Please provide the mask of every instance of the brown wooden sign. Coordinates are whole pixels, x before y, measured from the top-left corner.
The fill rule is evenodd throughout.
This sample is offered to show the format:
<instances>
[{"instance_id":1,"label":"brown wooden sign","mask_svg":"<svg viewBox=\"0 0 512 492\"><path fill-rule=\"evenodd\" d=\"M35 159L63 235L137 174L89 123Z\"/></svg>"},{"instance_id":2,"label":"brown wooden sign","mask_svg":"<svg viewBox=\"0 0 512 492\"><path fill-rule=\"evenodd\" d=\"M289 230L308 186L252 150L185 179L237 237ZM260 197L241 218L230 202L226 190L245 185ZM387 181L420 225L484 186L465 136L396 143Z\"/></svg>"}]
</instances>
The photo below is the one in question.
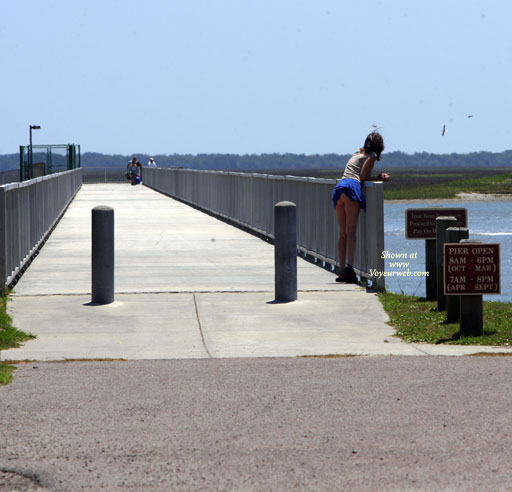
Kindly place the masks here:
<instances>
[{"instance_id":1,"label":"brown wooden sign","mask_svg":"<svg viewBox=\"0 0 512 492\"><path fill-rule=\"evenodd\" d=\"M406 209L406 239L436 239L436 218L442 216L454 216L457 220L456 227L467 227L467 209L463 208L450 209L441 207L439 208L412 209Z\"/></svg>"},{"instance_id":2,"label":"brown wooden sign","mask_svg":"<svg viewBox=\"0 0 512 492\"><path fill-rule=\"evenodd\" d=\"M455 295L500 294L500 243L444 243L444 295Z\"/></svg>"}]
</instances>

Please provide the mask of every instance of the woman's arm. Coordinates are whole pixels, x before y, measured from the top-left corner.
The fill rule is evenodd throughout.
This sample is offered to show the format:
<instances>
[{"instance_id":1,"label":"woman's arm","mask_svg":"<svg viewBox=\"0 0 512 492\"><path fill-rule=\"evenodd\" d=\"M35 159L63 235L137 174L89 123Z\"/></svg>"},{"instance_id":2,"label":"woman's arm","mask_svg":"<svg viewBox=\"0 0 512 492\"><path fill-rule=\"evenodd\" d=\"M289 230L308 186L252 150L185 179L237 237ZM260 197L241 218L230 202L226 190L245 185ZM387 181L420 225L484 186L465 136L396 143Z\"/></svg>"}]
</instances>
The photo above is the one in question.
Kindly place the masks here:
<instances>
[{"instance_id":1,"label":"woman's arm","mask_svg":"<svg viewBox=\"0 0 512 492\"><path fill-rule=\"evenodd\" d=\"M390 178L390 174L388 173L380 173L378 176L374 177L370 177L365 180L366 181L385 182L389 180Z\"/></svg>"},{"instance_id":2,"label":"woman's arm","mask_svg":"<svg viewBox=\"0 0 512 492\"><path fill-rule=\"evenodd\" d=\"M390 173L380 173L377 177L372 177L371 174L376 160L376 156L368 156L363 165L360 176L360 182L367 181L382 181L384 182L390 179Z\"/></svg>"},{"instance_id":3,"label":"woman's arm","mask_svg":"<svg viewBox=\"0 0 512 492\"><path fill-rule=\"evenodd\" d=\"M369 181L372 180L371 177L371 173L373 169L376 159L376 158L377 157L369 155L363 164L360 175L360 180L361 182L365 181Z\"/></svg>"}]
</instances>

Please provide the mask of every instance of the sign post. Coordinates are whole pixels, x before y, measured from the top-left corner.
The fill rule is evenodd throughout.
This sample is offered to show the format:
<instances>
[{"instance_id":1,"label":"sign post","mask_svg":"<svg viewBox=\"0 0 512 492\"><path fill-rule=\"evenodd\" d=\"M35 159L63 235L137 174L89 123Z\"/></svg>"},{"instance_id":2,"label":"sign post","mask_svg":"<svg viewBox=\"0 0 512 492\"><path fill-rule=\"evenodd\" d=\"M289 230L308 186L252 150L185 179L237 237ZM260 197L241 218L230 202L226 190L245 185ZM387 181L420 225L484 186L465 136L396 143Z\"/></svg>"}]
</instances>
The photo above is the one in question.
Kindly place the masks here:
<instances>
[{"instance_id":1,"label":"sign post","mask_svg":"<svg viewBox=\"0 0 512 492\"><path fill-rule=\"evenodd\" d=\"M446 242L446 231L448 228L456 226L456 217L440 216L436 218L436 269L437 291L437 310L442 311L446 310L446 298L443 287L443 267L444 263L443 250L443 246Z\"/></svg>"},{"instance_id":2,"label":"sign post","mask_svg":"<svg viewBox=\"0 0 512 492\"><path fill-rule=\"evenodd\" d=\"M467 209L463 208L458 208L450 209L442 207L431 207L422 209L406 209L406 238L414 240L425 240L425 271L429 273L426 277L426 296L427 300L437 300L437 283L436 260L436 218L440 216L452 216L456 218L456 227L467 227Z\"/></svg>"},{"instance_id":3,"label":"sign post","mask_svg":"<svg viewBox=\"0 0 512 492\"><path fill-rule=\"evenodd\" d=\"M426 299L432 301L437 299L437 283L436 260L436 239L425 239L425 271L429 273L426 277Z\"/></svg>"},{"instance_id":4,"label":"sign post","mask_svg":"<svg viewBox=\"0 0 512 492\"><path fill-rule=\"evenodd\" d=\"M449 323L453 323L459 321L460 317L460 295L450 295L446 297L446 309L447 317L446 321ZM468 228L463 228L451 227L446 230L446 243L457 243L464 239L469 239L469 232Z\"/></svg>"},{"instance_id":5,"label":"sign post","mask_svg":"<svg viewBox=\"0 0 512 492\"><path fill-rule=\"evenodd\" d=\"M446 296L455 295L460 295L460 333L466 335L481 335L483 331L483 309L482 294L500 294L500 243L480 243L465 239L458 243L444 243L444 292Z\"/></svg>"}]
</instances>

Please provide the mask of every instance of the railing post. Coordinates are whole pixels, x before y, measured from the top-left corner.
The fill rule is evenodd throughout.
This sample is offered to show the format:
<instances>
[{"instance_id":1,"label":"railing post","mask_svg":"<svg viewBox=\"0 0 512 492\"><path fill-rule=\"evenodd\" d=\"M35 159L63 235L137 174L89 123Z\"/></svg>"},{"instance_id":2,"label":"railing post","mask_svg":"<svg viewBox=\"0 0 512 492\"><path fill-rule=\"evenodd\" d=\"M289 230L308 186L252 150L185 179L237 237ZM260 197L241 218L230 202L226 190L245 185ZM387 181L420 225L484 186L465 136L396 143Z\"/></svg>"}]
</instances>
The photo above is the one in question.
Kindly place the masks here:
<instances>
[{"instance_id":1,"label":"railing post","mask_svg":"<svg viewBox=\"0 0 512 492\"><path fill-rule=\"evenodd\" d=\"M294 203L285 201L276 204L274 208L275 246L275 300L281 302L290 302L297 300L297 252L296 229L296 207Z\"/></svg>"},{"instance_id":2,"label":"railing post","mask_svg":"<svg viewBox=\"0 0 512 492\"><path fill-rule=\"evenodd\" d=\"M92 303L107 304L114 301L114 211L111 207L103 206L97 206L92 209L92 253L91 257L92 261Z\"/></svg>"},{"instance_id":3,"label":"railing post","mask_svg":"<svg viewBox=\"0 0 512 492\"><path fill-rule=\"evenodd\" d=\"M367 201L367 210L364 214L366 218L365 224L368 229L366 232L366 237L371 239L367 251L368 257L366 260L368 273L372 269L383 273L385 269L385 261L382 255L384 248L384 217L383 182L367 182L365 186ZM377 290L381 291L385 290L385 276L372 277L372 287Z\"/></svg>"}]
</instances>

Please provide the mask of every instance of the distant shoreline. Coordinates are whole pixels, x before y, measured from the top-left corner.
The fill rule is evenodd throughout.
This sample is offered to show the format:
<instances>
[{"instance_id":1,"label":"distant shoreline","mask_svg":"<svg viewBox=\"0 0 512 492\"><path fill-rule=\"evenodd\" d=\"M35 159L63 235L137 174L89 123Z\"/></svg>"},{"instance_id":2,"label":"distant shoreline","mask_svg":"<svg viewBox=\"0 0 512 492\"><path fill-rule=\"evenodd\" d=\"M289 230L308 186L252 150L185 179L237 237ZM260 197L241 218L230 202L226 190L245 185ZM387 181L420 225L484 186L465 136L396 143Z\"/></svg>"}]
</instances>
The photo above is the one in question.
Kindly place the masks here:
<instances>
[{"instance_id":1,"label":"distant shoreline","mask_svg":"<svg viewBox=\"0 0 512 492\"><path fill-rule=\"evenodd\" d=\"M467 193L458 193L456 198L442 198L422 199L384 200L384 203L405 203L403 202L416 203L441 202L512 202L512 195L508 194L488 194L469 192Z\"/></svg>"}]
</instances>

